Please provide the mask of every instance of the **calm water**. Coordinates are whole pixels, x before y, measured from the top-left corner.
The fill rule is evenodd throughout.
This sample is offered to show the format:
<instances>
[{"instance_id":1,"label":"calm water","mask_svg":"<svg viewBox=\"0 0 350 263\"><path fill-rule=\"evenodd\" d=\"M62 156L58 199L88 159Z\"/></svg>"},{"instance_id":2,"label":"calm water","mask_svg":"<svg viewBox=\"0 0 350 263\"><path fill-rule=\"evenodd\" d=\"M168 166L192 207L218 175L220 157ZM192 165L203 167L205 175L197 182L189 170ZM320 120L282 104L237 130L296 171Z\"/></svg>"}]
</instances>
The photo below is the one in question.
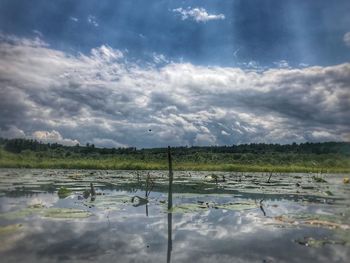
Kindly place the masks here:
<instances>
[{"instance_id":1,"label":"calm water","mask_svg":"<svg viewBox=\"0 0 350 263\"><path fill-rule=\"evenodd\" d=\"M268 174L251 173L174 172L173 199L174 207L172 213L167 213L167 172L150 172L149 203L144 205L136 196L145 197L147 172L120 171L36 170L0 169L0 250L1 262L187 262L349 262L350 256L350 185L342 182L347 175L317 175L316 179L310 174L273 174L268 184ZM95 201L82 192L90 189L91 181L97 193ZM58 197L58 190L63 187L72 191L65 197Z\"/></svg>"}]
</instances>

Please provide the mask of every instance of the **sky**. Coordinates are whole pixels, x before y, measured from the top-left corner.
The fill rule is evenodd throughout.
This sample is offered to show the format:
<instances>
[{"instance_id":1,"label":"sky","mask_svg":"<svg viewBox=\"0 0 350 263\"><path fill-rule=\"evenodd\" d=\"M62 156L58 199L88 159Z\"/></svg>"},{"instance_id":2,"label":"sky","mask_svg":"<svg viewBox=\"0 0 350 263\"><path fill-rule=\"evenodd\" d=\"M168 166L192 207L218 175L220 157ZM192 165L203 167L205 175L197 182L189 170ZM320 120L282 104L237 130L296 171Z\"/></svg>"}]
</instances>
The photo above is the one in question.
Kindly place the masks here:
<instances>
[{"instance_id":1,"label":"sky","mask_svg":"<svg viewBox=\"0 0 350 263\"><path fill-rule=\"evenodd\" d=\"M0 138L29 138L68 145L92 143L100 147L150 147L206 145L227 145L247 143L279 143L337 141L350 141L350 15L350 1L346 0L198 0L194 1L138 0L0 0Z\"/></svg>"}]
</instances>

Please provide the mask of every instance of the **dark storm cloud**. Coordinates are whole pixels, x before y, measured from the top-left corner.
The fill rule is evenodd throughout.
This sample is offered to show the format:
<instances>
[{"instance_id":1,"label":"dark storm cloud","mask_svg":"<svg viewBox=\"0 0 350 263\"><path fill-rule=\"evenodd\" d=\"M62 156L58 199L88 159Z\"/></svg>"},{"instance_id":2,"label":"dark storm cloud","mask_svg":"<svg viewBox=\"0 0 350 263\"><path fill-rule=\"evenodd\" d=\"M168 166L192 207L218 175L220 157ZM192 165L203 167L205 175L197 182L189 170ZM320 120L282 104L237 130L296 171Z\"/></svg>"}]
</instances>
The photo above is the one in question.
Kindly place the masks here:
<instances>
[{"instance_id":1,"label":"dark storm cloud","mask_svg":"<svg viewBox=\"0 0 350 263\"><path fill-rule=\"evenodd\" d=\"M271 83L267 81L263 84L271 86L270 90L260 93L259 97L257 93L249 94L243 94L239 100L248 105L265 110L270 110L306 123L308 122L312 125L319 123L326 125L336 125L338 124L350 126L350 119L346 116L350 116L350 109L349 105L350 99L350 64L344 64L342 65L324 68L318 67L300 70L288 70L282 73L277 73L276 78L279 82ZM269 70L265 75L269 75Z\"/></svg>"},{"instance_id":2,"label":"dark storm cloud","mask_svg":"<svg viewBox=\"0 0 350 263\"><path fill-rule=\"evenodd\" d=\"M0 90L2 101L1 105L0 132L2 136L13 137L10 133L69 144L92 142L100 146L125 146L152 147L168 145L205 145L256 142L271 142L288 143L292 142L334 140L349 140L350 128L350 63L327 67L317 67L244 70L232 67L208 67L198 66L188 63L177 63L169 62L160 67L155 64L145 67L129 62L122 52L105 45L94 49L87 55L82 54L72 55L51 48L39 39L32 40L7 36L2 36L0 47L2 58L0 64Z\"/></svg>"}]
</instances>

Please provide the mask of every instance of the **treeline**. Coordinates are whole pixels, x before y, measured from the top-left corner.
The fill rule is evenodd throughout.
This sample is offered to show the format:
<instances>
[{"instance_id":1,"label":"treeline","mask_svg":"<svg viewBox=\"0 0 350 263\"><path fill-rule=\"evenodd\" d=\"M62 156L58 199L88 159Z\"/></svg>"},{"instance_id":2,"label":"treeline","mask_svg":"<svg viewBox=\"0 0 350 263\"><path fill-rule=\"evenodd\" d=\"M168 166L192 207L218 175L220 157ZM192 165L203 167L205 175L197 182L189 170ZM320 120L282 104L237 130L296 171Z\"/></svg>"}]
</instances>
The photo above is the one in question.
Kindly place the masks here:
<instances>
[{"instance_id":1,"label":"treeline","mask_svg":"<svg viewBox=\"0 0 350 263\"><path fill-rule=\"evenodd\" d=\"M281 144L272 144L258 143L244 144L228 146L207 146L201 147L197 146L189 147L176 147L172 149L174 153L182 154L205 153L238 153L242 154L247 153L256 154L279 153L311 154L335 154L350 155L350 143L344 142L334 142L312 143L306 142L308 143L295 144L297 143L283 145ZM140 151L144 151L156 153L164 152L166 150L163 148L156 149L143 149Z\"/></svg>"},{"instance_id":2,"label":"treeline","mask_svg":"<svg viewBox=\"0 0 350 263\"><path fill-rule=\"evenodd\" d=\"M36 140L28 139L8 139L0 138L0 145L2 145L6 151L13 153L20 153L24 151L29 150L33 152L44 152L52 150L70 152L78 154L87 154L91 153L106 154L124 154L131 153L136 151L136 147L124 148L97 148L92 144L87 143L85 146L81 146L78 144L74 146L67 146L56 143L44 143Z\"/></svg>"},{"instance_id":3,"label":"treeline","mask_svg":"<svg viewBox=\"0 0 350 263\"><path fill-rule=\"evenodd\" d=\"M201 153L216 153L228 154L232 153L241 154L265 154L282 153L305 154L338 154L350 156L350 143L346 142L336 142L310 143L305 143L297 144L295 143L286 145L258 143L244 144L228 146L216 146L200 147L196 146L190 147L173 147L173 155L189 155ZM164 154L167 148L137 149L135 147L123 148L100 148L96 147L92 144L70 146L66 146L55 143L43 143L37 140L21 139L6 139L0 138L0 144L3 148L5 150L12 153L20 153L24 151L41 152L55 151L64 152L67 154L82 155L108 155L123 154L142 155L149 154L153 155Z\"/></svg>"}]
</instances>

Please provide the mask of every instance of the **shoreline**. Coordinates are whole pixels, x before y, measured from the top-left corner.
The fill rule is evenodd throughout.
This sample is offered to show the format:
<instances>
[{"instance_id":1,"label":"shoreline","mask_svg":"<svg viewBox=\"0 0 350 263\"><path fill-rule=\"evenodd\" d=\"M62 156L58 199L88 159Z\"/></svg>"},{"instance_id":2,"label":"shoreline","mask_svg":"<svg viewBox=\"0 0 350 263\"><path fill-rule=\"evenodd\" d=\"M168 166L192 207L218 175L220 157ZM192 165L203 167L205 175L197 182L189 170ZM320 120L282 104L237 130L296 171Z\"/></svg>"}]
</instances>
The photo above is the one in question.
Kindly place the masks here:
<instances>
[{"instance_id":1,"label":"shoreline","mask_svg":"<svg viewBox=\"0 0 350 263\"><path fill-rule=\"evenodd\" d=\"M341 168L319 167L286 166L251 166L227 164L220 164L216 165L210 164L190 164L174 164L174 171L197 171L228 172L250 172L283 173L319 173L350 174L350 168ZM162 164L152 163L153 164L130 163L126 163L110 165L80 164L64 163L66 164L58 163L45 163L41 164L17 163L5 164L0 164L0 169L40 169L38 170L47 169L70 170L100 170L123 171L167 171L167 166Z\"/></svg>"}]
</instances>

